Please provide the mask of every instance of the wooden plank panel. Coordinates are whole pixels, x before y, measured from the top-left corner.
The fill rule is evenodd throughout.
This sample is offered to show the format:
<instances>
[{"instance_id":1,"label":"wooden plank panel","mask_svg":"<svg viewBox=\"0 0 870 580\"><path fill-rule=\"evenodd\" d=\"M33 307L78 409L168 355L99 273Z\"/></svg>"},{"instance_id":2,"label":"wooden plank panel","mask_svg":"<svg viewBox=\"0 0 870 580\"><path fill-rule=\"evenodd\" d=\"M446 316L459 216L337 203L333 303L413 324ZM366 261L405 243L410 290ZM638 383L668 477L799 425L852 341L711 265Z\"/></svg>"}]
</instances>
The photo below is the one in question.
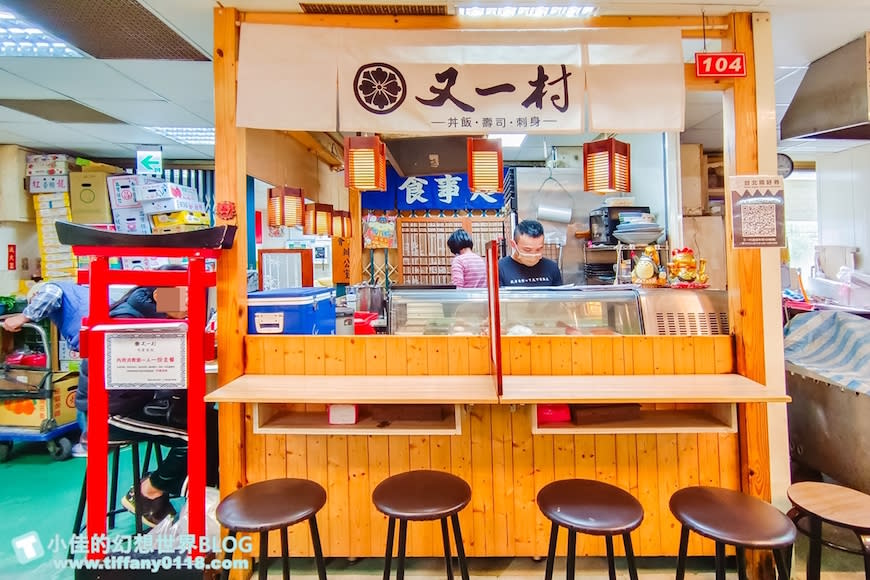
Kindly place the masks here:
<instances>
[{"instance_id":1,"label":"wooden plank panel","mask_svg":"<svg viewBox=\"0 0 870 580\"><path fill-rule=\"evenodd\" d=\"M657 465L659 502L659 525L661 541L661 549L670 554L678 553L680 529L670 512L669 501L671 496L680 486L678 459L678 443L676 434L658 434L656 438Z\"/></svg>"},{"instance_id":2,"label":"wooden plank panel","mask_svg":"<svg viewBox=\"0 0 870 580\"><path fill-rule=\"evenodd\" d=\"M566 479L571 479L575 477L575 437L572 435L553 435L553 443L554 481ZM562 533L559 537L557 548L559 554L565 553L567 545L567 533ZM549 531L548 529L544 537L548 537Z\"/></svg>"},{"instance_id":3,"label":"wooden plank panel","mask_svg":"<svg viewBox=\"0 0 870 580\"><path fill-rule=\"evenodd\" d=\"M639 500L644 507L645 515L645 522L639 529L638 537L639 541L639 554L644 555L656 555L661 553L661 538L659 524L661 517L661 510L659 502L659 487L657 474L658 466L656 435L640 434L636 436L638 471ZM631 337L631 343L632 353L631 357L633 374L654 374L655 363L653 359L653 341L644 337Z\"/></svg>"},{"instance_id":4,"label":"wooden plank panel","mask_svg":"<svg viewBox=\"0 0 870 580\"><path fill-rule=\"evenodd\" d=\"M447 337L447 355L448 369L447 373L451 375L464 375L469 374L470 364L469 365L470 345L470 341L465 337Z\"/></svg>"},{"instance_id":5,"label":"wooden plank panel","mask_svg":"<svg viewBox=\"0 0 870 580\"><path fill-rule=\"evenodd\" d=\"M572 338L572 375L587 375L592 374L592 339L587 337Z\"/></svg>"},{"instance_id":6,"label":"wooden plank panel","mask_svg":"<svg viewBox=\"0 0 870 580\"><path fill-rule=\"evenodd\" d=\"M436 522L421 522L410 525L408 540L408 554L425 555L431 553ZM409 440L409 470L430 469L431 465L430 452L430 438L426 435L410 435ZM440 524L437 536L440 537Z\"/></svg>"},{"instance_id":7,"label":"wooden plank panel","mask_svg":"<svg viewBox=\"0 0 870 580\"><path fill-rule=\"evenodd\" d=\"M533 435L534 471L534 497L547 484L555 480L554 457L554 446L553 435ZM542 513L533 500L535 519L535 555L546 556L548 549L548 538L550 527L550 522ZM534 412L534 406L530 411Z\"/></svg>"},{"instance_id":8,"label":"wooden plank panel","mask_svg":"<svg viewBox=\"0 0 870 580\"><path fill-rule=\"evenodd\" d=\"M386 361L387 367L390 371L389 374L393 374L400 375L409 374L409 369L411 362L407 354L407 345L408 341L404 337L389 337L384 337L386 348ZM401 340L392 340L398 338Z\"/></svg>"},{"instance_id":9,"label":"wooden plank panel","mask_svg":"<svg viewBox=\"0 0 870 580\"><path fill-rule=\"evenodd\" d=\"M348 477L349 470L348 439L357 438L338 435L327 436L326 444L327 448L327 498L326 510L329 520L331 553L335 555L346 555L350 553L351 547L351 518L354 513L361 510L363 506L356 506L350 503L350 487Z\"/></svg>"},{"instance_id":10,"label":"wooden plank panel","mask_svg":"<svg viewBox=\"0 0 870 580\"><path fill-rule=\"evenodd\" d=\"M386 341L384 337L377 336L373 337L367 337L364 342L365 346L366 370L366 375L389 374L406 374L405 369L397 365L392 368L387 363Z\"/></svg>"},{"instance_id":11,"label":"wooden plank panel","mask_svg":"<svg viewBox=\"0 0 870 580\"><path fill-rule=\"evenodd\" d=\"M567 337L550 337L551 371L552 375L570 375L572 371L572 343L571 338Z\"/></svg>"},{"instance_id":12,"label":"wooden plank panel","mask_svg":"<svg viewBox=\"0 0 870 580\"><path fill-rule=\"evenodd\" d=\"M685 488L700 485L699 474L698 434L680 434L677 436L678 458L679 488ZM697 534L690 534L689 545L689 550L690 554L699 554L702 548L701 537ZM669 510L664 516L666 520L670 520L677 526L676 522Z\"/></svg>"},{"instance_id":13,"label":"wooden plank panel","mask_svg":"<svg viewBox=\"0 0 870 580\"><path fill-rule=\"evenodd\" d=\"M428 348L426 339L413 337L408 337L406 341L407 374L414 375L423 375L428 373Z\"/></svg>"},{"instance_id":14,"label":"wooden plank panel","mask_svg":"<svg viewBox=\"0 0 870 580\"><path fill-rule=\"evenodd\" d=\"M369 498L378 484L390 476L390 437L380 436L367 436L369 479ZM382 557L385 553L388 518L374 507L369 499L371 529L372 555L378 555Z\"/></svg>"},{"instance_id":15,"label":"wooden plank panel","mask_svg":"<svg viewBox=\"0 0 870 580\"><path fill-rule=\"evenodd\" d=\"M316 336L307 336L303 338L304 358L304 374L317 375L321 375L325 373L324 346L324 337Z\"/></svg>"},{"instance_id":16,"label":"wooden plank panel","mask_svg":"<svg viewBox=\"0 0 870 580\"><path fill-rule=\"evenodd\" d=\"M366 352L365 341L360 337L350 337L345 339L345 367L347 375L362 375L366 374Z\"/></svg>"},{"instance_id":17,"label":"wooden plank panel","mask_svg":"<svg viewBox=\"0 0 870 580\"><path fill-rule=\"evenodd\" d=\"M471 432L471 412L464 408L461 413L461 435L451 436L451 460L452 472L463 479L471 485L473 480L472 465ZM466 508L460 512L459 519L466 551L469 556L480 556L485 555L484 549L473 543L475 538L474 521L472 509ZM472 488L473 495L477 492Z\"/></svg>"},{"instance_id":18,"label":"wooden plank panel","mask_svg":"<svg viewBox=\"0 0 870 580\"><path fill-rule=\"evenodd\" d=\"M468 346L469 373L473 375L487 375L495 372L491 368L491 351L488 337L467 337Z\"/></svg>"},{"instance_id":19,"label":"wooden plank panel","mask_svg":"<svg viewBox=\"0 0 870 580\"><path fill-rule=\"evenodd\" d=\"M266 341L259 340L257 341L250 341L246 340L245 345L245 373L266 373L265 366L264 348ZM279 342L279 348L282 348Z\"/></svg>"},{"instance_id":20,"label":"wooden plank panel","mask_svg":"<svg viewBox=\"0 0 870 580\"><path fill-rule=\"evenodd\" d=\"M325 489L329 490L329 475L328 436L323 435L313 436L305 436L306 444L306 458L308 469L307 478L319 484ZM331 525L319 526L319 532L325 556L338 555L332 544ZM297 528L306 526L293 526Z\"/></svg>"},{"instance_id":21,"label":"wooden plank panel","mask_svg":"<svg viewBox=\"0 0 870 580\"><path fill-rule=\"evenodd\" d=\"M430 447L430 459L431 469L448 472L452 472L451 451L451 436L432 436L429 441ZM431 554L437 555L443 553L443 547L439 525L436 533L433 533L431 548Z\"/></svg>"},{"instance_id":22,"label":"wooden plank panel","mask_svg":"<svg viewBox=\"0 0 870 580\"><path fill-rule=\"evenodd\" d=\"M531 432L531 415L527 408L519 408L512 414L511 421L513 444L514 503L514 531L515 551L516 555L527 556L536 556L536 548L534 535L537 509L535 501L535 494L533 438Z\"/></svg>"},{"instance_id":23,"label":"wooden plank panel","mask_svg":"<svg viewBox=\"0 0 870 580\"><path fill-rule=\"evenodd\" d=\"M511 338L510 360L511 368L510 374L515 375L527 375L531 374L531 342L528 338L518 337Z\"/></svg>"},{"instance_id":24,"label":"wooden plank panel","mask_svg":"<svg viewBox=\"0 0 870 580\"><path fill-rule=\"evenodd\" d=\"M718 487L720 483L719 450L719 436L715 434L698 434L698 484ZM711 337L694 337L693 343L694 355L693 359L696 373L715 373L715 348L716 344ZM715 549L713 541L705 538L694 539L696 548L703 553L711 553Z\"/></svg>"},{"instance_id":25,"label":"wooden plank panel","mask_svg":"<svg viewBox=\"0 0 870 580\"><path fill-rule=\"evenodd\" d=\"M490 554L495 548L492 538L494 530L493 497L502 491L493 487L492 438L491 411L493 407L489 405L473 405L468 412L470 419L471 465L471 485L473 493L471 507L473 518L473 544L479 553Z\"/></svg>"},{"instance_id":26,"label":"wooden plank panel","mask_svg":"<svg viewBox=\"0 0 870 580\"><path fill-rule=\"evenodd\" d=\"M552 364L551 343L549 337L537 337L531 344L530 353L531 357L530 364L530 371L532 375L548 375L552 374Z\"/></svg>"},{"instance_id":27,"label":"wooden plank panel","mask_svg":"<svg viewBox=\"0 0 870 580\"><path fill-rule=\"evenodd\" d=\"M308 475L306 436L302 435L284 436L286 455L286 477L307 479ZM288 539L290 543L291 553L302 556L308 556L313 554L308 526L292 526L289 530ZM322 525L327 524L327 512L320 512L317 522ZM274 544L270 542L270 546L277 546L280 550L280 544Z\"/></svg>"},{"instance_id":28,"label":"wooden plank panel","mask_svg":"<svg viewBox=\"0 0 870 580\"><path fill-rule=\"evenodd\" d=\"M324 351L323 355L324 361L324 373L328 375L334 375L338 376L347 374L346 361L346 349L347 337L330 337L332 340L324 344Z\"/></svg>"},{"instance_id":29,"label":"wooden plank panel","mask_svg":"<svg viewBox=\"0 0 870 580\"><path fill-rule=\"evenodd\" d=\"M574 440L575 456L574 461L575 477L594 480L596 476L595 435L575 435ZM577 553L583 555L604 554L604 542L603 538L582 534L577 536Z\"/></svg>"},{"instance_id":30,"label":"wooden plank panel","mask_svg":"<svg viewBox=\"0 0 870 580\"><path fill-rule=\"evenodd\" d=\"M494 520L492 533L493 545L493 554L515 554L514 531L515 527L514 516L514 481L513 458L512 419L514 414L511 406L499 405L494 405L491 410L492 474L493 498Z\"/></svg>"},{"instance_id":31,"label":"wooden plank panel","mask_svg":"<svg viewBox=\"0 0 870 580\"><path fill-rule=\"evenodd\" d=\"M371 489L369 467L369 449L368 442L373 437L351 436L347 438L348 484L348 521L350 529L350 547L347 555L351 557L363 557L377 551L374 547L378 545L378 538L373 536L371 521L372 517ZM385 437L377 437L383 440Z\"/></svg>"},{"instance_id":32,"label":"wooden plank panel","mask_svg":"<svg viewBox=\"0 0 870 580\"><path fill-rule=\"evenodd\" d=\"M427 341L427 353L428 363L427 372L422 374L441 375L445 375L449 374L448 355L448 342L447 337L437 336L439 337L430 337Z\"/></svg>"}]
</instances>

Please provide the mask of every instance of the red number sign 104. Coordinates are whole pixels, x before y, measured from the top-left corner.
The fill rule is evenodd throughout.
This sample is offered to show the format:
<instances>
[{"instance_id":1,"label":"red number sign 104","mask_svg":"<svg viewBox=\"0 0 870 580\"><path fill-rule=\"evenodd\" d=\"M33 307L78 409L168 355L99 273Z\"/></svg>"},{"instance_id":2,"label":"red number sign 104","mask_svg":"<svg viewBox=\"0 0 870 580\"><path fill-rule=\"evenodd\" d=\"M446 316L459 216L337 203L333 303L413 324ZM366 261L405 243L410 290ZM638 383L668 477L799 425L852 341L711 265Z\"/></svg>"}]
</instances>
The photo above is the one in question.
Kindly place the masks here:
<instances>
[{"instance_id":1,"label":"red number sign 104","mask_svg":"<svg viewBox=\"0 0 870 580\"><path fill-rule=\"evenodd\" d=\"M744 53L706 52L695 53L695 68L697 77L744 77L747 75L746 66L746 58Z\"/></svg>"}]
</instances>

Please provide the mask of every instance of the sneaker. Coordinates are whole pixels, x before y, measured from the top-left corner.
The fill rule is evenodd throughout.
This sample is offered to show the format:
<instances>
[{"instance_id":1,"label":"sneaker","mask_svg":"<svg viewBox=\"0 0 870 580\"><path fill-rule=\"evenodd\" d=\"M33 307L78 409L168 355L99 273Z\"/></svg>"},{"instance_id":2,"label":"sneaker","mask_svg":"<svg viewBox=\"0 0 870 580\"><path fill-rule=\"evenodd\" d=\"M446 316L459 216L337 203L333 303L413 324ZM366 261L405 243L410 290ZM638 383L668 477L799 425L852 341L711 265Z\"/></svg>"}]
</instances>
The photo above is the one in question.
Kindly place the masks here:
<instances>
[{"instance_id":1,"label":"sneaker","mask_svg":"<svg viewBox=\"0 0 870 580\"><path fill-rule=\"evenodd\" d=\"M71 450L71 456L78 458L84 458L88 457L87 448L81 443L76 443Z\"/></svg>"},{"instance_id":2,"label":"sneaker","mask_svg":"<svg viewBox=\"0 0 870 580\"><path fill-rule=\"evenodd\" d=\"M169 500L168 494L164 494L155 499L150 499L142 497L143 504L141 510L143 524L149 527L155 527L167 517L174 517L176 513ZM135 515L136 510L135 505L135 496L133 487L131 486L126 495L122 498L121 502L124 508Z\"/></svg>"}]
</instances>

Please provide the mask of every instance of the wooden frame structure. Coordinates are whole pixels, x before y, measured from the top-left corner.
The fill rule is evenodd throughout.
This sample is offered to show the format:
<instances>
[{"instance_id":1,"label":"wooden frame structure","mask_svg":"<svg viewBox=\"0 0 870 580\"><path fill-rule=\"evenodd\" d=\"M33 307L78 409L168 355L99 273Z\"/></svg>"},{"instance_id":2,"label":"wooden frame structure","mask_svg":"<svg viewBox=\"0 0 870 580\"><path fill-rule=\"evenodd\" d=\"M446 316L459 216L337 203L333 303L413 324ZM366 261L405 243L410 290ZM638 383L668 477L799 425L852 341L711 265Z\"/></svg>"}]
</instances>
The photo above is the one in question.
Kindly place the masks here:
<instances>
[{"instance_id":1,"label":"wooden frame structure","mask_svg":"<svg viewBox=\"0 0 870 580\"><path fill-rule=\"evenodd\" d=\"M251 435L251 405L237 397L220 403L221 449L233 450L221 456L221 495L225 495L248 482L250 473L260 477L303 475L324 481L331 495L334 482L344 480L346 501L368 503L381 456L403 463L405 468L423 465L451 469L477 486L497 490L510 484L512 497L475 497L463 516L473 520L470 555L538 555L543 553L538 536L510 537L511 530L542 526L534 511L534 493L543 480L570 473L609 478L649 498L644 503L666 513L666 500L658 488L703 483L730 485L763 499L771 499L768 405L762 402L738 403L738 432L731 438L641 435L631 439L526 435L528 418L510 415L507 405L476 405L463 419L464 436L457 438L306 436L268 437ZM486 361L479 347L460 341L390 341L390 360L403 360L395 369L386 364L388 338L345 338L341 349L325 348L321 338L282 338L246 337L245 271L246 257L244 219L239 219L235 248L224 252L218 265L219 385L226 385L246 373L356 374L397 375L454 374L452 368L438 368L438 353L460 358L460 374ZM732 250L729 230L728 273L733 340L716 339L714 348L728 357L721 366L708 367L715 359L697 339L648 337L635 341L593 340L566 370L549 365L539 372L512 359L510 366L520 374L689 374L735 372L771 389L771 400L784 400L775 375L776 345L770 328L779 329L779 320L770 320L770 296L779 292L761 283L775 258L769 250ZM760 86L773 88L768 16L736 13L702 20L700 16L594 17L576 24L585 27L681 27L684 38L717 37L729 48L746 53L748 70L746 78L715 80L695 78L693 65L686 64L686 88L690 91L720 91L724 97L727 174L756 174L774 168L775 134L767 124L759 129ZM378 29L461 28L469 24L458 17L327 16L284 13L245 13L229 7L215 8L215 50L216 202L234 202L239 216L245 216L245 131L235 124L239 29L241 22ZM323 535L326 554L359 556L379 553L380 522L364 514L367 527L344 527ZM535 471L512 483L506 471L473 472L460 464L475 450L487 458L487 465L512 465L514 476L519 468ZM661 519L659 535L641 540L639 554L675 554L674 534ZM651 476L687 450L695 452L696 465L673 479ZM409 546L409 554L440 554L437 537L431 530ZM330 502L325 515L331 522L349 518L349 503ZM750 564L750 577L767 577L772 569L768 558L759 555ZM474 28L523 28L523 22L474 19ZM360 218L359 191L349 190L349 205L354 221ZM565 21L534 20L534 29L566 27ZM602 454L612 458L613 471L587 462ZM544 471L524 459L526 453L548 457ZM353 244L351 270L359 276L360 244ZM713 474L701 462L714 450L719 463ZM703 541L689 546L692 553L713 553ZM580 553L601 553L603 547L592 541ZM410 359L412 352L429 359L420 369ZM532 346L550 354L553 343ZM668 450L657 457L657 440ZM755 66L760 61L771 65L760 71ZM488 437L493 445L479 446Z\"/></svg>"}]
</instances>

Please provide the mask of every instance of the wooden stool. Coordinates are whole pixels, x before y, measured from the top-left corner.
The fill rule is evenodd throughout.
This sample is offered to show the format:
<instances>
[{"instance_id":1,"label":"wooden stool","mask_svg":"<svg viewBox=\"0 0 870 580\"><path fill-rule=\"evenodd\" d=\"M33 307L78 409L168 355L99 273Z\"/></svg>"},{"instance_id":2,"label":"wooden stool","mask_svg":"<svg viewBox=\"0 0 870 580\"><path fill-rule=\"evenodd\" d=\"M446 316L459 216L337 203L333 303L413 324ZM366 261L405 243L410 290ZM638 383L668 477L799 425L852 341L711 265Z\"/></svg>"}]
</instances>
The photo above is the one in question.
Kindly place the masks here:
<instances>
[{"instance_id":1,"label":"wooden stool","mask_svg":"<svg viewBox=\"0 0 870 580\"><path fill-rule=\"evenodd\" d=\"M451 518L462 580L469 580L458 514L471 500L471 488L464 480L449 473L429 470L416 470L392 476L381 482L373 491L372 498L377 509L389 517L385 556L384 580L389 580L391 573L391 564L396 520L399 519L399 536L397 580L403 580L408 521L423 521L440 520L443 540L447 577L452 580L453 572L447 522L447 518Z\"/></svg>"},{"instance_id":2,"label":"wooden stool","mask_svg":"<svg viewBox=\"0 0 870 580\"><path fill-rule=\"evenodd\" d=\"M622 535L630 578L634 580L638 578L630 534L643 521L644 513L641 505L632 495L617 487L593 480L579 479L569 479L552 482L541 489L537 496L537 503L543 514L552 522L545 576L545 580L552 580L559 525L568 529L568 550L566 566L566 579L573 580L575 573L576 538L578 532L591 535L605 536L610 580L616 580L613 541L613 535Z\"/></svg>"},{"instance_id":3,"label":"wooden stool","mask_svg":"<svg viewBox=\"0 0 870 580\"><path fill-rule=\"evenodd\" d=\"M250 484L232 493L220 502L216 511L217 520L229 530L229 535L234 538L237 532L259 532L260 550L258 564L260 580L267 579L268 541L268 531L280 529L284 580L290 578L287 528L297 523L308 520L310 528L319 580L326 580L325 567L315 515L326 503L326 491L318 484L309 480L290 478L282 478ZM230 572L225 569L223 577L227 578Z\"/></svg>"},{"instance_id":4,"label":"wooden stool","mask_svg":"<svg viewBox=\"0 0 870 580\"><path fill-rule=\"evenodd\" d=\"M715 541L716 580L724 580L726 576L725 545L732 545L736 547L738 577L742 580L747 579L745 549L769 549L773 551L779 578L787 580L789 576L788 552L796 538L796 530L792 521L769 503L733 490L711 487L691 487L679 490L672 495L669 502L672 513L682 525L676 580L684 580L690 530Z\"/></svg>"},{"instance_id":5,"label":"wooden stool","mask_svg":"<svg viewBox=\"0 0 870 580\"><path fill-rule=\"evenodd\" d=\"M792 485L788 490L788 496L794 506L789 515L800 530L809 536L810 542L806 576L807 580L816 580L820 579L821 549L823 543L833 548L864 556L865 579L870 580L870 496L855 490L837 485L819 482L802 482ZM822 522L850 531L856 535L858 540L857 549L826 541L822 537ZM808 519L808 526L802 525Z\"/></svg>"}]
</instances>

